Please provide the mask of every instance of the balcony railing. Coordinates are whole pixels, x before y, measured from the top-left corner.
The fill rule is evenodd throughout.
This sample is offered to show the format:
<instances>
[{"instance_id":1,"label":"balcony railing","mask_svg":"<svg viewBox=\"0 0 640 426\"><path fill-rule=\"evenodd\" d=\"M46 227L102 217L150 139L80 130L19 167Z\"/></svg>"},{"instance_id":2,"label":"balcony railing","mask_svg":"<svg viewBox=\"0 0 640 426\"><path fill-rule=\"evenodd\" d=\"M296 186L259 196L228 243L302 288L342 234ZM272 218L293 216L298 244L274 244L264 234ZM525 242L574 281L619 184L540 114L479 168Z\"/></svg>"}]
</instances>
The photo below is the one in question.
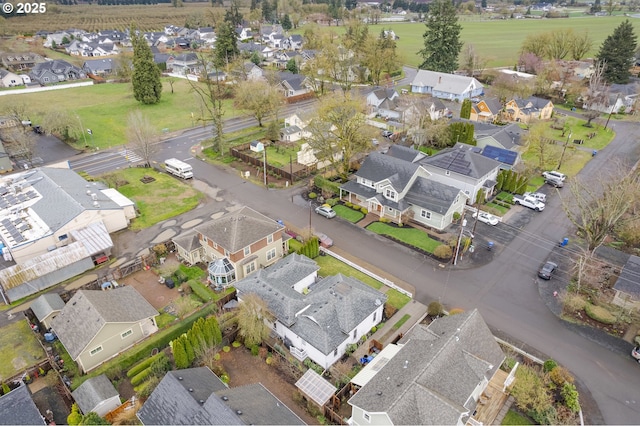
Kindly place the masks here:
<instances>
[{"instance_id":1,"label":"balcony railing","mask_svg":"<svg viewBox=\"0 0 640 426\"><path fill-rule=\"evenodd\" d=\"M299 349L291 345L290 350L291 354L296 358L301 361L304 361L308 356L305 350L303 349Z\"/></svg>"}]
</instances>

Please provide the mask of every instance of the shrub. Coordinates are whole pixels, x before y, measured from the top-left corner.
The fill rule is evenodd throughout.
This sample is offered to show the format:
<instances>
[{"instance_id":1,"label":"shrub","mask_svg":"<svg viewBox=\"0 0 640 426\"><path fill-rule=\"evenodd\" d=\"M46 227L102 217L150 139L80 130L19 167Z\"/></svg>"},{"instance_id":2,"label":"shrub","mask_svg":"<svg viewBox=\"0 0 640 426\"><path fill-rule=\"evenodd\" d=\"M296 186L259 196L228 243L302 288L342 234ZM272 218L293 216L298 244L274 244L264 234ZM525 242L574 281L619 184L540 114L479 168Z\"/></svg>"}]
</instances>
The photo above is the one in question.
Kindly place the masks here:
<instances>
[{"instance_id":1,"label":"shrub","mask_svg":"<svg viewBox=\"0 0 640 426\"><path fill-rule=\"evenodd\" d=\"M226 374L222 374L220 377L220 379L223 383L228 384L229 384L230 380L229 376Z\"/></svg>"},{"instance_id":2,"label":"shrub","mask_svg":"<svg viewBox=\"0 0 640 426\"><path fill-rule=\"evenodd\" d=\"M367 215L368 213L368 209L365 207L363 207L360 209L363 214Z\"/></svg>"},{"instance_id":3,"label":"shrub","mask_svg":"<svg viewBox=\"0 0 640 426\"><path fill-rule=\"evenodd\" d=\"M338 203L338 199L336 198L330 198L326 200L326 204L328 204L332 207L336 205Z\"/></svg>"},{"instance_id":4,"label":"shrub","mask_svg":"<svg viewBox=\"0 0 640 426\"><path fill-rule=\"evenodd\" d=\"M329 196L336 195L334 194L339 194L340 190L339 188L339 184L331 181L321 176L316 176L314 179L314 183L316 187L321 189L325 195L329 194Z\"/></svg>"},{"instance_id":5,"label":"shrub","mask_svg":"<svg viewBox=\"0 0 640 426\"><path fill-rule=\"evenodd\" d=\"M616 322L615 316L606 309L602 307L588 303L585 306L585 313L592 319L601 323L610 325Z\"/></svg>"},{"instance_id":6,"label":"shrub","mask_svg":"<svg viewBox=\"0 0 640 426\"><path fill-rule=\"evenodd\" d=\"M557 366L551 370L550 374L550 378L552 382L559 386L565 383L574 383L574 378L567 369L561 366Z\"/></svg>"},{"instance_id":7,"label":"shrub","mask_svg":"<svg viewBox=\"0 0 640 426\"><path fill-rule=\"evenodd\" d=\"M238 341L234 341L232 344L233 348L237 348L241 346L241 343Z\"/></svg>"},{"instance_id":8,"label":"shrub","mask_svg":"<svg viewBox=\"0 0 640 426\"><path fill-rule=\"evenodd\" d=\"M384 223L389 223L390 221L391 220L385 217L381 217L379 220L379 222Z\"/></svg>"},{"instance_id":9,"label":"shrub","mask_svg":"<svg viewBox=\"0 0 640 426\"><path fill-rule=\"evenodd\" d=\"M224 346L223 349L224 352L227 353L232 349L228 346Z\"/></svg>"},{"instance_id":10,"label":"shrub","mask_svg":"<svg viewBox=\"0 0 640 426\"><path fill-rule=\"evenodd\" d=\"M432 301L434 302L429 303L427 311L428 315L433 316L438 316L442 314L443 312L443 306L441 303L437 301Z\"/></svg>"},{"instance_id":11,"label":"shrub","mask_svg":"<svg viewBox=\"0 0 640 426\"><path fill-rule=\"evenodd\" d=\"M127 372L127 376L131 378L137 375L137 374L151 366L152 363L157 359L166 355L162 352L155 355L144 360L133 367Z\"/></svg>"},{"instance_id":12,"label":"shrub","mask_svg":"<svg viewBox=\"0 0 640 426\"><path fill-rule=\"evenodd\" d=\"M549 359L545 361L543 365L543 371L547 373L548 373L554 370L558 365L553 359Z\"/></svg>"},{"instance_id":13,"label":"shrub","mask_svg":"<svg viewBox=\"0 0 640 426\"><path fill-rule=\"evenodd\" d=\"M461 217L461 214L458 212L454 212L453 215L453 219L454 221L458 221Z\"/></svg>"},{"instance_id":14,"label":"shrub","mask_svg":"<svg viewBox=\"0 0 640 426\"><path fill-rule=\"evenodd\" d=\"M315 192L311 192L308 194L308 198L313 200L317 198L317 194Z\"/></svg>"},{"instance_id":15,"label":"shrub","mask_svg":"<svg viewBox=\"0 0 640 426\"><path fill-rule=\"evenodd\" d=\"M564 401L564 405L568 408L573 412L576 413L580 410L579 399L579 395L577 390L575 386L571 383L564 383L561 390L561 394Z\"/></svg>"},{"instance_id":16,"label":"shrub","mask_svg":"<svg viewBox=\"0 0 640 426\"><path fill-rule=\"evenodd\" d=\"M450 246L445 244L441 244L435 248L433 253L437 258L445 260L445 259L449 259L451 258L453 254L453 250Z\"/></svg>"},{"instance_id":17,"label":"shrub","mask_svg":"<svg viewBox=\"0 0 640 426\"><path fill-rule=\"evenodd\" d=\"M587 302L586 301L583 296L572 293L568 293L564 298L563 303L564 301L564 309L569 312L574 313L580 311L584 309Z\"/></svg>"},{"instance_id":18,"label":"shrub","mask_svg":"<svg viewBox=\"0 0 640 426\"><path fill-rule=\"evenodd\" d=\"M344 205L349 208L352 208L353 206L353 204L349 202L345 202Z\"/></svg>"},{"instance_id":19,"label":"shrub","mask_svg":"<svg viewBox=\"0 0 640 426\"><path fill-rule=\"evenodd\" d=\"M131 378L131 383L134 387L139 385L143 382L151 375L152 371L153 370L149 367Z\"/></svg>"},{"instance_id":20,"label":"shrub","mask_svg":"<svg viewBox=\"0 0 640 426\"><path fill-rule=\"evenodd\" d=\"M195 280L189 280L188 283L193 292L204 302L209 301L213 299L213 292L207 287L203 284Z\"/></svg>"},{"instance_id":21,"label":"shrub","mask_svg":"<svg viewBox=\"0 0 640 426\"><path fill-rule=\"evenodd\" d=\"M459 313L464 313L464 310L460 308L454 308L450 310L449 313L450 317L452 315L461 314Z\"/></svg>"},{"instance_id":22,"label":"shrub","mask_svg":"<svg viewBox=\"0 0 640 426\"><path fill-rule=\"evenodd\" d=\"M504 371L509 372L512 370L516 363L515 359L511 357L507 357L503 362L500 368Z\"/></svg>"},{"instance_id":23,"label":"shrub","mask_svg":"<svg viewBox=\"0 0 640 426\"><path fill-rule=\"evenodd\" d=\"M252 355L254 356L258 356L259 354L260 347L257 345L252 345L250 349Z\"/></svg>"},{"instance_id":24,"label":"shrub","mask_svg":"<svg viewBox=\"0 0 640 426\"><path fill-rule=\"evenodd\" d=\"M174 279L176 284L179 285L187 281L188 281L188 277L186 273L179 269L174 272Z\"/></svg>"},{"instance_id":25,"label":"shrub","mask_svg":"<svg viewBox=\"0 0 640 426\"><path fill-rule=\"evenodd\" d=\"M377 331L377 327L375 326L374 325L371 329L371 332L372 334L376 332Z\"/></svg>"},{"instance_id":26,"label":"shrub","mask_svg":"<svg viewBox=\"0 0 640 426\"><path fill-rule=\"evenodd\" d=\"M351 355L352 354L356 351L357 347L357 345L355 344L348 344L345 351L347 355Z\"/></svg>"}]
</instances>

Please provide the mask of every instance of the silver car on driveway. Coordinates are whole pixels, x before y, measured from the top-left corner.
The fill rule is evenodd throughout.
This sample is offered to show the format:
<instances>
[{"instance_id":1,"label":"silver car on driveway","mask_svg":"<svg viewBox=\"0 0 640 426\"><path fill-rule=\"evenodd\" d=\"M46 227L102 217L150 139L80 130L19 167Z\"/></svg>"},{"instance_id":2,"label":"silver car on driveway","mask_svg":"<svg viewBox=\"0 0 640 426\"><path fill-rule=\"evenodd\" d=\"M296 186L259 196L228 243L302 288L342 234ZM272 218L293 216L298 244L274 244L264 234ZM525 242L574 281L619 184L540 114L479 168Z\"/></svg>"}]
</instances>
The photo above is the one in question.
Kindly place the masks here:
<instances>
[{"instance_id":1,"label":"silver car on driveway","mask_svg":"<svg viewBox=\"0 0 640 426\"><path fill-rule=\"evenodd\" d=\"M327 218L328 219L334 218L336 215L335 211L331 208L332 207L322 205L322 206L317 207L315 210L316 213Z\"/></svg>"}]
</instances>

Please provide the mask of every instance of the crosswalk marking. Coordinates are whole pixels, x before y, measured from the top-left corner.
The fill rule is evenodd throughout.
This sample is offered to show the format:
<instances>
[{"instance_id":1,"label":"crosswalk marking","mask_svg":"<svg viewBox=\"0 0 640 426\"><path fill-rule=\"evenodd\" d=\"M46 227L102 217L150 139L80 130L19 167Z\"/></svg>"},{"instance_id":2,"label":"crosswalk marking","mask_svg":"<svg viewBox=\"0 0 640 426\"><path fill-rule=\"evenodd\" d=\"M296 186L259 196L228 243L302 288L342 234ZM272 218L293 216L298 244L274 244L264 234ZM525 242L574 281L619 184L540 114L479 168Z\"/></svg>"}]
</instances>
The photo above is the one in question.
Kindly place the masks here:
<instances>
[{"instance_id":1,"label":"crosswalk marking","mask_svg":"<svg viewBox=\"0 0 640 426\"><path fill-rule=\"evenodd\" d=\"M125 157L126 160L133 163L140 162L144 159L133 151L125 148L117 152L122 156Z\"/></svg>"}]
</instances>

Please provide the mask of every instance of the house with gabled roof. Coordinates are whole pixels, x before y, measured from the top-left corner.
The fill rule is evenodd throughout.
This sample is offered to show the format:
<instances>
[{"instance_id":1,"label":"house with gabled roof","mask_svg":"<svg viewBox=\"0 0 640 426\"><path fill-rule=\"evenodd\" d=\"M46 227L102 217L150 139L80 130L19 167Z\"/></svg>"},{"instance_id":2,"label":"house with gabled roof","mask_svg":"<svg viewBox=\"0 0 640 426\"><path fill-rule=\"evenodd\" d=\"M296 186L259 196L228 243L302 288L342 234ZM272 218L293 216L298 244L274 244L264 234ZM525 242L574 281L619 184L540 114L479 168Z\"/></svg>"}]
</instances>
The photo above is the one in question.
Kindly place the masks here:
<instances>
[{"instance_id":1,"label":"house with gabled roof","mask_svg":"<svg viewBox=\"0 0 640 426\"><path fill-rule=\"evenodd\" d=\"M59 314L53 319L51 327L71 357L83 372L88 372L159 330L154 320L159 312L131 286L122 286L109 290L79 290L66 304Z\"/></svg>"},{"instance_id":2,"label":"house with gabled roof","mask_svg":"<svg viewBox=\"0 0 640 426\"><path fill-rule=\"evenodd\" d=\"M113 59L109 58L103 59L97 59L89 60L85 61L82 67L87 73L100 76L111 74L114 70L115 65Z\"/></svg>"},{"instance_id":3,"label":"house with gabled roof","mask_svg":"<svg viewBox=\"0 0 640 426\"><path fill-rule=\"evenodd\" d=\"M12 72L0 68L0 87L12 87L24 85L22 78L18 75Z\"/></svg>"},{"instance_id":4,"label":"house with gabled roof","mask_svg":"<svg viewBox=\"0 0 640 426\"><path fill-rule=\"evenodd\" d=\"M492 194L497 182L497 175L501 168L501 162L483 156L475 150L474 146L458 143L454 147L443 150L433 155L420 160L419 164L431 174L430 179L455 187L462 191L473 204L477 198L478 192L483 191L486 199Z\"/></svg>"},{"instance_id":5,"label":"house with gabled roof","mask_svg":"<svg viewBox=\"0 0 640 426\"><path fill-rule=\"evenodd\" d=\"M523 147L525 131L518 124L513 123L503 126L479 122L474 124L474 137L476 140L476 145L480 148L484 148L488 146L493 146L498 148L516 151L520 151Z\"/></svg>"},{"instance_id":6,"label":"house with gabled roof","mask_svg":"<svg viewBox=\"0 0 640 426\"><path fill-rule=\"evenodd\" d=\"M46 425L45 420L35 403L28 385L21 383L17 388L16 388L5 394L0 397L0 413L3 413L0 417L0 424L13 425Z\"/></svg>"},{"instance_id":7,"label":"house with gabled roof","mask_svg":"<svg viewBox=\"0 0 640 426\"><path fill-rule=\"evenodd\" d=\"M625 309L630 309L634 307L640 310L640 280L637 278L640 277L640 257L635 255L630 255L622 269L613 287L614 293L613 303Z\"/></svg>"},{"instance_id":8,"label":"house with gabled roof","mask_svg":"<svg viewBox=\"0 0 640 426\"><path fill-rule=\"evenodd\" d=\"M71 80L83 79L87 78L86 73L81 69L63 60L54 60L35 64L29 75L32 81L44 84L56 83Z\"/></svg>"},{"instance_id":9,"label":"house with gabled roof","mask_svg":"<svg viewBox=\"0 0 640 426\"><path fill-rule=\"evenodd\" d=\"M492 97L483 99L472 105L469 119L472 121L477 122L493 123L500 119L503 108L503 103L496 97Z\"/></svg>"},{"instance_id":10,"label":"house with gabled roof","mask_svg":"<svg viewBox=\"0 0 640 426\"><path fill-rule=\"evenodd\" d=\"M430 94L435 97L443 99L463 101L463 100L482 95L484 91L484 87L476 78L425 70L419 70L411 84L411 89L412 93Z\"/></svg>"},{"instance_id":11,"label":"house with gabled roof","mask_svg":"<svg viewBox=\"0 0 640 426\"><path fill-rule=\"evenodd\" d=\"M198 367L167 372L163 378L137 413L138 418L143 425L304 425L305 423L261 383L229 388L207 367Z\"/></svg>"},{"instance_id":12,"label":"house with gabled roof","mask_svg":"<svg viewBox=\"0 0 640 426\"><path fill-rule=\"evenodd\" d=\"M252 293L264 300L275 319L272 328L294 357L302 361L308 357L316 363L327 369L344 355L348 346L356 342L382 320L383 309L387 296L356 279L341 274L320 278L317 274L319 267L316 262L302 255L292 254L272 265L234 284L241 304L243 297Z\"/></svg>"},{"instance_id":13,"label":"house with gabled roof","mask_svg":"<svg viewBox=\"0 0 640 426\"><path fill-rule=\"evenodd\" d=\"M357 425L384 424L389 425L419 424L424 425L455 425L478 424L472 416L483 399L482 395L506 358L477 309L472 311L437 319L427 326L420 324L411 329L398 343L399 350L387 352L385 362L376 363L377 370L365 368L353 379L359 383L363 382L358 376L367 375L365 383L348 401L352 408L352 414L348 424Z\"/></svg>"},{"instance_id":14,"label":"house with gabled roof","mask_svg":"<svg viewBox=\"0 0 640 426\"><path fill-rule=\"evenodd\" d=\"M82 383L79 387L72 392L72 396L82 413L86 415L90 412L94 412L102 417L116 409L121 405L119 393L105 374L90 378Z\"/></svg>"},{"instance_id":15,"label":"house with gabled roof","mask_svg":"<svg viewBox=\"0 0 640 426\"><path fill-rule=\"evenodd\" d=\"M64 302L58 293L48 293L40 296L30 303L30 308L44 330L48 330L51 326L51 322L63 308L65 304Z\"/></svg>"},{"instance_id":16,"label":"house with gabled roof","mask_svg":"<svg viewBox=\"0 0 640 426\"><path fill-rule=\"evenodd\" d=\"M240 41L237 45L240 52L248 56L249 56L254 52L258 52L261 56L261 57L266 59L273 57L274 51L271 47L251 42L245 43L240 43Z\"/></svg>"},{"instance_id":17,"label":"house with gabled roof","mask_svg":"<svg viewBox=\"0 0 640 426\"><path fill-rule=\"evenodd\" d=\"M371 213L403 225L411 220L430 227L441 230L450 225L456 212L461 213L468 198L461 190L452 185L431 179L431 173L420 163L426 156L417 150L393 144L385 155L374 151L369 154L355 175L356 180L351 180L340 187L340 199L365 207Z\"/></svg>"},{"instance_id":18,"label":"house with gabled roof","mask_svg":"<svg viewBox=\"0 0 640 426\"><path fill-rule=\"evenodd\" d=\"M280 81L280 90L282 91L285 98L293 98L306 95L311 94L312 90L309 86L307 77L301 74L295 74L288 72L281 72L277 74Z\"/></svg>"},{"instance_id":19,"label":"house with gabled roof","mask_svg":"<svg viewBox=\"0 0 640 426\"><path fill-rule=\"evenodd\" d=\"M203 263L208 264L208 278L211 285L221 288L228 287L231 283L275 262L288 252L288 245L283 226L274 220L248 207L243 207L238 210L197 226L192 230L173 238L179 258L190 264ZM221 276L220 271L226 272Z\"/></svg>"},{"instance_id":20,"label":"house with gabled roof","mask_svg":"<svg viewBox=\"0 0 640 426\"><path fill-rule=\"evenodd\" d=\"M29 52L11 52L9 53L0 53L0 61L5 68L12 71L17 72L30 69L34 67L36 63L43 62L44 58L37 54Z\"/></svg>"},{"instance_id":21,"label":"house with gabled roof","mask_svg":"<svg viewBox=\"0 0 640 426\"><path fill-rule=\"evenodd\" d=\"M554 104L549 100L533 96L526 99L518 98L511 99L505 104L503 117L508 121L517 122L529 123L533 120L548 120L552 118Z\"/></svg>"},{"instance_id":22,"label":"house with gabled roof","mask_svg":"<svg viewBox=\"0 0 640 426\"><path fill-rule=\"evenodd\" d=\"M480 153L485 157L493 159L501 163L501 168L506 170L510 170L514 168L520 160L520 156L518 152L496 147L494 146L488 145L481 149Z\"/></svg>"},{"instance_id":23,"label":"house with gabled roof","mask_svg":"<svg viewBox=\"0 0 640 426\"><path fill-rule=\"evenodd\" d=\"M169 57L166 62L167 70L174 73L182 75L193 74L198 74L202 70L202 66L198 57L196 53L192 52L187 52L189 53L181 54Z\"/></svg>"}]
</instances>

